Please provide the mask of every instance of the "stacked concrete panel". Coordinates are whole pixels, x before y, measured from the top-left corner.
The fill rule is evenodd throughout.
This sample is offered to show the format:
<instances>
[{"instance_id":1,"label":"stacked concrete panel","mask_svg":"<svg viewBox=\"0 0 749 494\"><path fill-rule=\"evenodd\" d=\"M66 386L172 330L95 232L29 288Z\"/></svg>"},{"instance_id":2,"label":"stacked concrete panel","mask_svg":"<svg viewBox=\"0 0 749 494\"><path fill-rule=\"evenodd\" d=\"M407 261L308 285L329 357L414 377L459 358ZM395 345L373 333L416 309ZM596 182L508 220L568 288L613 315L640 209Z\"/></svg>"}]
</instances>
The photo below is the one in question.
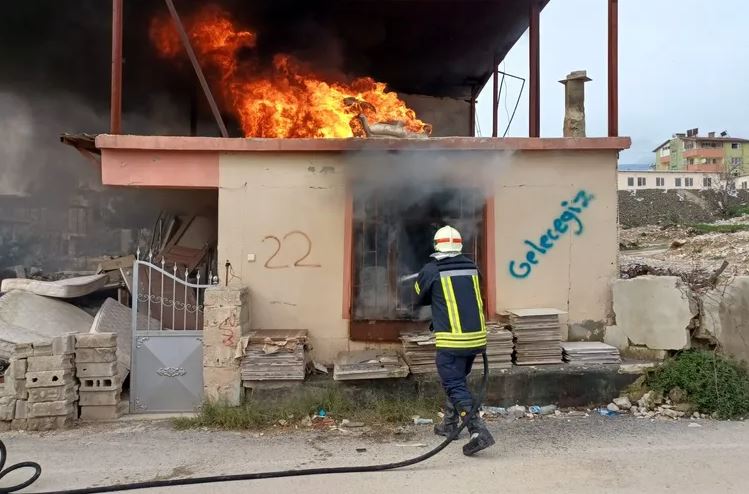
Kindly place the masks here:
<instances>
[{"instance_id":1,"label":"stacked concrete panel","mask_svg":"<svg viewBox=\"0 0 749 494\"><path fill-rule=\"evenodd\" d=\"M112 420L119 417L118 406L120 401L121 383L118 375L117 356L117 333L88 333L77 335L75 345L75 360L77 373L80 384L79 394L80 418L84 420Z\"/></svg>"},{"instance_id":2,"label":"stacked concrete panel","mask_svg":"<svg viewBox=\"0 0 749 494\"><path fill-rule=\"evenodd\" d=\"M216 286L206 289L204 303L203 356L204 395L207 400L223 402L235 406L241 403L242 384L240 362L242 341L250 334L250 313L249 294L247 288L227 287Z\"/></svg>"},{"instance_id":3,"label":"stacked concrete panel","mask_svg":"<svg viewBox=\"0 0 749 494\"><path fill-rule=\"evenodd\" d=\"M50 341L32 344L32 355L27 357L26 374L26 386L28 399L24 406L21 399L16 404L16 421L25 420L27 430L47 430L68 427L78 418L77 399L77 382L75 374L74 353L75 336L71 334L57 337Z\"/></svg>"},{"instance_id":4,"label":"stacked concrete panel","mask_svg":"<svg viewBox=\"0 0 749 494\"><path fill-rule=\"evenodd\" d=\"M11 428L18 429L26 429L26 410L28 394L25 377L27 364L27 357L33 355L33 350L31 344L18 345L18 352L14 351L9 363L9 367L5 370L4 377L4 386L0 395L0 430L7 430Z\"/></svg>"}]
</instances>

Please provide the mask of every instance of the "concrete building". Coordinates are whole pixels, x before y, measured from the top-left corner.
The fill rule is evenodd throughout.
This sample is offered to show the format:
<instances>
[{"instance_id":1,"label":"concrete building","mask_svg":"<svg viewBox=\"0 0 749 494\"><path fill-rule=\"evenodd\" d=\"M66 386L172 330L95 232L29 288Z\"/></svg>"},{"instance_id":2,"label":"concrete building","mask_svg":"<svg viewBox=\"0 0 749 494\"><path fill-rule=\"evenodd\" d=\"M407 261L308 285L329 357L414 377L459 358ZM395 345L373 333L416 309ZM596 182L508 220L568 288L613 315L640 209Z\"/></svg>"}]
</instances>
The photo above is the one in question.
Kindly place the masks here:
<instances>
[{"instance_id":1,"label":"concrete building","mask_svg":"<svg viewBox=\"0 0 749 494\"><path fill-rule=\"evenodd\" d=\"M678 171L701 172L728 173L732 175L743 175L749 173L749 139L728 136L726 132L722 132L718 135L714 132L709 132L707 136L700 136L698 129L691 129L685 133L678 133L653 150L655 154L655 170L660 171Z\"/></svg>"},{"instance_id":2,"label":"concrete building","mask_svg":"<svg viewBox=\"0 0 749 494\"><path fill-rule=\"evenodd\" d=\"M118 36L114 38L112 132L94 138L105 186L152 188L209 189L218 191L218 269L221 283L249 295L230 295L235 302L247 296L252 309L240 318L253 329L308 329L315 360L330 364L339 352L396 343L401 332L424 328L428 316L414 306L411 288L398 283L400 277L417 271L429 259L434 231L444 224L452 224L464 234L464 251L480 265L486 314L490 320L506 309L552 307L565 311L567 325L578 333L603 330L612 315L612 283L618 277L617 196L615 185L618 152L629 147L631 139L617 136L616 0L610 0L609 131L606 137L542 138L540 134L539 16L545 0L506 0L494 2L380 2L367 5L367 16L358 7L335 9L322 24L352 36L350 49L369 62L367 71L384 78L420 118L432 125L432 137L325 138L267 136L266 129L247 133L248 121L261 113L228 109L226 92L215 100L208 85L203 88L223 137L123 135L119 113L120 65ZM530 29L529 138L475 138L475 96L487 82L499 83L498 64L525 30ZM358 32L373 32L373 25L388 31L387 37L372 45L362 42ZM232 349L226 360L226 380L237 380ZM238 122L246 137L228 137ZM401 50L415 39L421 39L418 50ZM211 390L228 389L226 384L211 380ZM374 56L371 47L384 43L381 56ZM233 118L225 127L222 114Z\"/></svg>"},{"instance_id":3,"label":"concrete building","mask_svg":"<svg viewBox=\"0 0 749 494\"><path fill-rule=\"evenodd\" d=\"M733 178L726 183L726 178L723 174L711 172L699 172L659 170L642 170L638 171L618 171L618 190L660 189L665 190L679 189L696 190L721 189L733 183Z\"/></svg>"}]
</instances>

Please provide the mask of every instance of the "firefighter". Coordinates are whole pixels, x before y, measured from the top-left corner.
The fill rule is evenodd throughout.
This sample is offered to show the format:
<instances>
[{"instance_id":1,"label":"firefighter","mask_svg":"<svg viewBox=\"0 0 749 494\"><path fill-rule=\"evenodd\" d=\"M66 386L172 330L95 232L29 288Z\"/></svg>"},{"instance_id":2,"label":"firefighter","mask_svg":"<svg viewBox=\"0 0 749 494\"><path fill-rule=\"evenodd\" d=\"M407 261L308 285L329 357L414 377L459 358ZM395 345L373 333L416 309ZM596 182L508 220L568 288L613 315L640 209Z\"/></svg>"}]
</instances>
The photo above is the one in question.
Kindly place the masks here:
<instances>
[{"instance_id":1,"label":"firefighter","mask_svg":"<svg viewBox=\"0 0 749 494\"><path fill-rule=\"evenodd\" d=\"M462 254L462 238L457 230L449 226L444 226L435 233L433 260L424 266L420 272L414 286L418 305L431 305L432 315L431 329L436 336L436 366L447 397L443 422L434 426L434 431L437 435L448 436L458 429L461 420L468 420L467 427L470 434L470 441L463 446L463 454L470 456L493 445L495 441L478 414L468 417L475 401L466 382L476 356L485 351L487 337L478 270L474 262Z\"/></svg>"}]
</instances>

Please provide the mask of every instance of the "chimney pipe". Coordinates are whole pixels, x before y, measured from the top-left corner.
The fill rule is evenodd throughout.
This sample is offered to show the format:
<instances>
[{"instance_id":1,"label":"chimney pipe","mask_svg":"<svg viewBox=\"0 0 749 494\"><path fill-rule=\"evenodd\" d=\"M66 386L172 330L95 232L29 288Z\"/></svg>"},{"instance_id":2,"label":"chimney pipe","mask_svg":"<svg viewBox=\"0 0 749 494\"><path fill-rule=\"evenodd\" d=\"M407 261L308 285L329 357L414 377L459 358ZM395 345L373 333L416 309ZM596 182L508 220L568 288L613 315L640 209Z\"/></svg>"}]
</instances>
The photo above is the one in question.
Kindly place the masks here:
<instances>
[{"instance_id":1,"label":"chimney pipe","mask_svg":"<svg viewBox=\"0 0 749 494\"><path fill-rule=\"evenodd\" d=\"M565 79L560 81L565 87L565 113L563 129L563 137L586 137L586 130L584 100L584 83L591 81L585 70L571 72Z\"/></svg>"}]
</instances>

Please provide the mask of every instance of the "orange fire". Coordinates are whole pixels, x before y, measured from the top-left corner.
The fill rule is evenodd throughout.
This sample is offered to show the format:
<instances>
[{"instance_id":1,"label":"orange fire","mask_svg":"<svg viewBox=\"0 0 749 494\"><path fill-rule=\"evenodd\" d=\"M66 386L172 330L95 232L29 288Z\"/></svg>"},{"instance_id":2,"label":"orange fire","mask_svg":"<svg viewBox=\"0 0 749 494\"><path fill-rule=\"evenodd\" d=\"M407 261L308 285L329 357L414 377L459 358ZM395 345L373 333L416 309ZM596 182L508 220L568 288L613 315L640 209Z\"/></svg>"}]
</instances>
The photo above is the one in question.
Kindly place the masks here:
<instances>
[{"instance_id":1,"label":"orange fire","mask_svg":"<svg viewBox=\"0 0 749 494\"><path fill-rule=\"evenodd\" d=\"M270 138L309 137L325 138L363 136L363 130L357 119L358 114L364 114L370 123L401 121L408 131L429 134L432 127L419 119L394 92L387 91L386 85L367 77L357 78L348 82L327 82L298 60L288 54L276 54L271 68L260 69L256 58L251 56L257 40L255 32L240 29L230 18L228 13L215 6L208 6L184 21L192 45L203 68L216 72L218 92L223 105L236 116L246 137L266 137ZM153 17L150 27L150 37L160 56L173 59L183 52L177 30L169 16Z\"/></svg>"}]
</instances>

